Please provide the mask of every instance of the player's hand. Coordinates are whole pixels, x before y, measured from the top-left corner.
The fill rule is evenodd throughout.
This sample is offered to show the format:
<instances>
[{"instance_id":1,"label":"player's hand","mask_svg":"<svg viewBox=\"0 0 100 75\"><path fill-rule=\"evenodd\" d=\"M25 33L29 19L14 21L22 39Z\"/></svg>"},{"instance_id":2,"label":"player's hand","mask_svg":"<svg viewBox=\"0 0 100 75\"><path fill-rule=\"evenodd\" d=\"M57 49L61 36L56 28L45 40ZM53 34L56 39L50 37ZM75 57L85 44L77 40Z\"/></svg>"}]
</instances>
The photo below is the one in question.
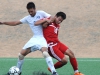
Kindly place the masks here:
<instances>
[{"instance_id":1,"label":"player's hand","mask_svg":"<svg viewBox=\"0 0 100 75\"><path fill-rule=\"evenodd\" d=\"M51 17L50 20L51 23L53 23L55 19L55 17Z\"/></svg>"},{"instance_id":2,"label":"player's hand","mask_svg":"<svg viewBox=\"0 0 100 75\"><path fill-rule=\"evenodd\" d=\"M49 25L51 22L51 20L50 19L46 19L46 21Z\"/></svg>"},{"instance_id":3,"label":"player's hand","mask_svg":"<svg viewBox=\"0 0 100 75\"><path fill-rule=\"evenodd\" d=\"M50 24L47 22L45 22L41 25L45 28Z\"/></svg>"}]
</instances>

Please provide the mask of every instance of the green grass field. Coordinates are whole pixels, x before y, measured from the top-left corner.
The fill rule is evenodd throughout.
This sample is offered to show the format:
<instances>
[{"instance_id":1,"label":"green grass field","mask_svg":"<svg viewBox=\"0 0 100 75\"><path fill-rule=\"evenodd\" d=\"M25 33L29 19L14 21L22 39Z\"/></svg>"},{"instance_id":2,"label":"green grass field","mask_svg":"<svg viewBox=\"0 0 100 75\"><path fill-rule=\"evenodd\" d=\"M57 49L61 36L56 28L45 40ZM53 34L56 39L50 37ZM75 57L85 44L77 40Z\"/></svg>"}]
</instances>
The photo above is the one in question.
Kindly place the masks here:
<instances>
[{"instance_id":1,"label":"green grass field","mask_svg":"<svg viewBox=\"0 0 100 75\"><path fill-rule=\"evenodd\" d=\"M90 58L78 58L77 61L78 59L79 69L80 71L86 75L100 75L100 59L98 58L92 58L94 59ZM44 59L42 58L26 58L23 66L23 70L22 75L33 75L33 72L36 71L42 71L47 73L50 74L50 72L48 72L46 63ZM6 74L11 66L15 66L17 61L17 58L0 58L0 75L2 75ZM63 67L59 69L57 69L57 71L59 74L60 75L73 75L73 71L74 72L70 64L70 62L68 62L68 64ZM56 61L57 60L53 60L55 64Z\"/></svg>"}]
</instances>

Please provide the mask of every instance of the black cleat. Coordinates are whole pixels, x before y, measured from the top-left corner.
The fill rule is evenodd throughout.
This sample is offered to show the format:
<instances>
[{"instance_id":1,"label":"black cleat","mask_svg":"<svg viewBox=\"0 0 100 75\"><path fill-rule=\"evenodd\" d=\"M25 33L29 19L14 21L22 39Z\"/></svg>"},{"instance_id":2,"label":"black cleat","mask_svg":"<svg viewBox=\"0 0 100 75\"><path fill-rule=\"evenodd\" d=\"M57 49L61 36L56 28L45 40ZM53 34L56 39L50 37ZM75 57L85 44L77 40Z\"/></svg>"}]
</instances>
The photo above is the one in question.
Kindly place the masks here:
<instances>
[{"instance_id":1,"label":"black cleat","mask_svg":"<svg viewBox=\"0 0 100 75\"><path fill-rule=\"evenodd\" d=\"M7 75L10 75L8 71Z\"/></svg>"},{"instance_id":2,"label":"black cleat","mask_svg":"<svg viewBox=\"0 0 100 75\"><path fill-rule=\"evenodd\" d=\"M5 75L10 75L9 72ZM20 71L19 75L23 74L21 73Z\"/></svg>"},{"instance_id":3,"label":"black cleat","mask_svg":"<svg viewBox=\"0 0 100 75\"><path fill-rule=\"evenodd\" d=\"M23 74L21 73L20 71L19 75Z\"/></svg>"},{"instance_id":4,"label":"black cleat","mask_svg":"<svg viewBox=\"0 0 100 75\"><path fill-rule=\"evenodd\" d=\"M53 72L53 74L51 75L58 75L57 72Z\"/></svg>"}]
</instances>

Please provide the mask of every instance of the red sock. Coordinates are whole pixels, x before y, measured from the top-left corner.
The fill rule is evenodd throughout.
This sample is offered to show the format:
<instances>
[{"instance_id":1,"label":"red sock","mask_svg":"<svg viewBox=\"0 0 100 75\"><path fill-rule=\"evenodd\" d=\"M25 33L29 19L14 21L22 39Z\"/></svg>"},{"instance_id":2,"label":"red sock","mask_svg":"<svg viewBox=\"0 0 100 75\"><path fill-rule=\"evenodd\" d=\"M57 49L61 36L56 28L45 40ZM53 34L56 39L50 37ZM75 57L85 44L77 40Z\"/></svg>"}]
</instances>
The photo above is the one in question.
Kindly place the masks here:
<instances>
[{"instance_id":1,"label":"red sock","mask_svg":"<svg viewBox=\"0 0 100 75\"><path fill-rule=\"evenodd\" d=\"M78 67L76 58L70 58L70 62L75 72L75 70L78 70Z\"/></svg>"},{"instance_id":2,"label":"red sock","mask_svg":"<svg viewBox=\"0 0 100 75\"><path fill-rule=\"evenodd\" d=\"M55 69L62 67L64 65L60 62L58 62L54 65Z\"/></svg>"}]
</instances>

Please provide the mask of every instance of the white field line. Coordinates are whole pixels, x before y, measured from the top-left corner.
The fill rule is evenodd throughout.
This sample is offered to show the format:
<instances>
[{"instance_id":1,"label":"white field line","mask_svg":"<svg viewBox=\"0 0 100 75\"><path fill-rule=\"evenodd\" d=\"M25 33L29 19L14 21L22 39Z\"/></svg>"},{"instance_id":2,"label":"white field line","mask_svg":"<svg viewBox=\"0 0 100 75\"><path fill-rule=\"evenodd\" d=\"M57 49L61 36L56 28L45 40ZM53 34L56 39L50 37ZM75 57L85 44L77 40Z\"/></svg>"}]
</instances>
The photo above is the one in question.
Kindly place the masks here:
<instances>
[{"instance_id":1,"label":"white field line","mask_svg":"<svg viewBox=\"0 0 100 75\"><path fill-rule=\"evenodd\" d=\"M77 59L77 61L100 61L100 59ZM44 60L46 59L40 58L27 58L24 60ZM0 59L2 61L3 60L7 61L5 60L17 60L14 58L10 58L12 59L7 58L9 59L5 58L4 59Z\"/></svg>"},{"instance_id":2,"label":"white field line","mask_svg":"<svg viewBox=\"0 0 100 75\"><path fill-rule=\"evenodd\" d=\"M100 59L92 59L94 60L90 59L77 59L77 61L100 61ZM46 60L44 59L25 59L28 60Z\"/></svg>"},{"instance_id":3,"label":"white field line","mask_svg":"<svg viewBox=\"0 0 100 75\"><path fill-rule=\"evenodd\" d=\"M78 59L78 61L100 61L99 59L92 59L94 60L90 59L89 60L83 59L85 60L82 59Z\"/></svg>"}]
</instances>

